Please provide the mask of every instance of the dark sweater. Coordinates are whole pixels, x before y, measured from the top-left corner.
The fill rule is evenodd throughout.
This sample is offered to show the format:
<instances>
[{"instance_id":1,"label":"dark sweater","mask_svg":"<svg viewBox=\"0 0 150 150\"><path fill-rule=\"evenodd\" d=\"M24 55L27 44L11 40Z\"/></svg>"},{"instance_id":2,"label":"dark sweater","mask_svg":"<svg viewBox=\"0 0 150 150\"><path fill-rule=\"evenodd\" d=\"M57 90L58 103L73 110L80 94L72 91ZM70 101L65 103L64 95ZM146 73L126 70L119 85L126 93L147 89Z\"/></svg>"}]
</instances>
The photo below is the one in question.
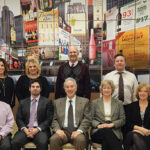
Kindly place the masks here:
<instances>
[{"instance_id":1,"label":"dark sweater","mask_svg":"<svg viewBox=\"0 0 150 150\"><path fill-rule=\"evenodd\" d=\"M26 76L27 75L22 75L18 80L16 86L16 95L19 101L26 98L30 97L29 84L31 79ZM46 78L42 76L39 76L38 78L41 82L42 83L42 87L41 96L47 97L48 99L49 95L49 87L48 82Z\"/></svg>"},{"instance_id":2,"label":"dark sweater","mask_svg":"<svg viewBox=\"0 0 150 150\"><path fill-rule=\"evenodd\" d=\"M78 64L74 67L73 68L69 66L69 62L66 63L61 65L58 72L56 84L56 90L55 97L56 99L61 97L65 97L66 96L63 86L64 82L66 78L71 77L75 79L77 83L77 95L83 97L90 99L91 92L90 87L90 78L89 71L88 67L84 64L80 63L82 62L78 62Z\"/></svg>"}]
</instances>

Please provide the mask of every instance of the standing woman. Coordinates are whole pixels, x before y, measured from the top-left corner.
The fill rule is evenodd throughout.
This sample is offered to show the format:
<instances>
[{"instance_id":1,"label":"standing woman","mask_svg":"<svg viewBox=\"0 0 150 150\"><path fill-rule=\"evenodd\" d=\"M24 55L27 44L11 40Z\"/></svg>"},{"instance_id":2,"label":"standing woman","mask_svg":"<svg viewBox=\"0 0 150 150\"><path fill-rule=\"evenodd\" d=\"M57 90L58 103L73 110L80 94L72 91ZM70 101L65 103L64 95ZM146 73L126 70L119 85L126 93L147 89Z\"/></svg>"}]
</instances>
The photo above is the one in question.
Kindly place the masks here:
<instances>
[{"instance_id":1,"label":"standing woman","mask_svg":"<svg viewBox=\"0 0 150 150\"><path fill-rule=\"evenodd\" d=\"M35 79L39 79L42 84L42 87L41 96L47 97L48 99L49 95L49 88L50 90L47 79L39 74L41 74L41 68L37 59L33 58L31 58L27 60L25 68L25 72L26 74L21 76L18 80L16 86L16 95L19 101L24 99L28 97L30 97L29 85L30 81L30 80Z\"/></svg>"},{"instance_id":2,"label":"standing woman","mask_svg":"<svg viewBox=\"0 0 150 150\"><path fill-rule=\"evenodd\" d=\"M91 138L92 142L94 142L102 144L102 149L105 150L122 150L122 146L120 140L122 140L122 138L121 127L124 125L125 121L125 115L123 105L121 101L112 98L112 93L113 93L115 88L113 82L114 81L108 80L103 80L100 87L101 94L102 92L102 97L92 101L91 109L92 115L92 125Z\"/></svg>"},{"instance_id":3,"label":"standing woman","mask_svg":"<svg viewBox=\"0 0 150 150\"><path fill-rule=\"evenodd\" d=\"M131 146L133 150L149 150L150 148L150 104L149 100L150 92L150 86L146 83L140 83L136 91L136 96L138 100L138 101L132 103L127 107L126 114L126 130L128 131L125 138L124 143L124 149L127 150L129 150Z\"/></svg>"},{"instance_id":4,"label":"standing woman","mask_svg":"<svg viewBox=\"0 0 150 150\"><path fill-rule=\"evenodd\" d=\"M5 60L1 58L0 59L0 101L6 102L8 104L12 107L13 107L15 103L14 88L14 82L12 78L10 77L8 77L7 70L7 65Z\"/></svg>"}]
</instances>

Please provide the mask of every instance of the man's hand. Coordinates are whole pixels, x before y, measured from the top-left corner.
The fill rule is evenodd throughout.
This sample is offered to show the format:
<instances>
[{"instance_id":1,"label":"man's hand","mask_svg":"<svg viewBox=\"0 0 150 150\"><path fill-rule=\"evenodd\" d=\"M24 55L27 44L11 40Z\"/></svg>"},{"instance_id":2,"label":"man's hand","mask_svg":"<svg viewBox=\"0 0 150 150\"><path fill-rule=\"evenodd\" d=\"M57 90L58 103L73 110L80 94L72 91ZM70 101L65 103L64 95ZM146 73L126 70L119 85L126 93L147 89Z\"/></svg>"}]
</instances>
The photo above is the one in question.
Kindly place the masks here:
<instances>
[{"instance_id":1,"label":"man's hand","mask_svg":"<svg viewBox=\"0 0 150 150\"><path fill-rule=\"evenodd\" d=\"M56 132L63 140L66 136L66 135L63 130L57 130Z\"/></svg>"},{"instance_id":2,"label":"man's hand","mask_svg":"<svg viewBox=\"0 0 150 150\"><path fill-rule=\"evenodd\" d=\"M27 137L31 138L35 137L33 135L28 128L24 128L23 130Z\"/></svg>"},{"instance_id":3,"label":"man's hand","mask_svg":"<svg viewBox=\"0 0 150 150\"><path fill-rule=\"evenodd\" d=\"M0 137L0 141L1 143L2 138L1 134Z\"/></svg>"},{"instance_id":4,"label":"man's hand","mask_svg":"<svg viewBox=\"0 0 150 150\"><path fill-rule=\"evenodd\" d=\"M72 131L71 139L75 139L77 136L81 134L81 132L79 131L74 131L73 133Z\"/></svg>"},{"instance_id":5,"label":"man's hand","mask_svg":"<svg viewBox=\"0 0 150 150\"><path fill-rule=\"evenodd\" d=\"M40 130L37 128L29 128L29 130L34 137Z\"/></svg>"},{"instance_id":6,"label":"man's hand","mask_svg":"<svg viewBox=\"0 0 150 150\"><path fill-rule=\"evenodd\" d=\"M108 124L106 123L102 124L101 124L97 126L99 129L106 128L110 128L114 127L114 124L112 123Z\"/></svg>"}]
</instances>

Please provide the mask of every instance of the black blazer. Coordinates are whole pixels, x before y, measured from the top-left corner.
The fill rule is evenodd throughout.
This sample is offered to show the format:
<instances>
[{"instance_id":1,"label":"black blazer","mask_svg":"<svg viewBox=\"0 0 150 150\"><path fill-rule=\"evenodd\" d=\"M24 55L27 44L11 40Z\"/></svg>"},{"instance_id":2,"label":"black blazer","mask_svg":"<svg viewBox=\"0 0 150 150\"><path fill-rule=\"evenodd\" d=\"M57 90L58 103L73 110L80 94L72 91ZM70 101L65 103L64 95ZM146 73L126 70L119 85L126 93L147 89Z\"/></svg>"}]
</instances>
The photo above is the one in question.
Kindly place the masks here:
<instances>
[{"instance_id":1,"label":"black blazer","mask_svg":"<svg viewBox=\"0 0 150 150\"><path fill-rule=\"evenodd\" d=\"M150 129L150 102L149 102L147 107L145 111L144 120L142 121L140 113L139 101L135 101L137 102L134 102L128 105L126 111L126 132L132 131L134 126L134 125L143 126L145 128Z\"/></svg>"},{"instance_id":2,"label":"black blazer","mask_svg":"<svg viewBox=\"0 0 150 150\"><path fill-rule=\"evenodd\" d=\"M40 127L42 131L45 131L50 133L49 130L49 126L50 128L53 118L53 114L54 112L52 102L48 99L44 97L40 96L40 97L37 109L37 117L38 127ZM28 123L29 125L30 110L30 106L31 102L30 98L27 98L25 99L21 101L20 101L16 117L16 122L19 129L20 131L22 127L27 127Z\"/></svg>"}]
</instances>

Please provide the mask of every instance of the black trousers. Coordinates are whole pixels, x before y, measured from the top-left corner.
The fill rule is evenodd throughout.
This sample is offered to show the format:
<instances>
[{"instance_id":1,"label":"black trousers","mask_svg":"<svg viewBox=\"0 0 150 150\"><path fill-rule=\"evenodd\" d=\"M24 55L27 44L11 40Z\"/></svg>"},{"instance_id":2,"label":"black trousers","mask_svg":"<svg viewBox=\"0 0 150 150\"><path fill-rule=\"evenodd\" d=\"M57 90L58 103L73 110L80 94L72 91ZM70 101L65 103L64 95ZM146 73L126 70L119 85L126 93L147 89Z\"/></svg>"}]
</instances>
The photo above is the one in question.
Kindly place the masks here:
<instances>
[{"instance_id":1,"label":"black trousers","mask_svg":"<svg viewBox=\"0 0 150 150\"><path fill-rule=\"evenodd\" d=\"M0 145L0 150L11 150L11 135L6 136L4 139L1 140Z\"/></svg>"},{"instance_id":2,"label":"black trousers","mask_svg":"<svg viewBox=\"0 0 150 150\"><path fill-rule=\"evenodd\" d=\"M48 134L45 132L39 132L35 135L33 139L32 138L28 138L24 132L22 131L18 131L15 135L13 139L12 140L11 145L12 143L12 150L20 150L22 146L23 146L27 143L29 142L33 142L37 147L37 150L48 150L48 146L49 140Z\"/></svg>"},{"instance_id":3,"label":"black trousers","mask_svg":"<svg viewBox=\"0 0 150 150\"><path fill-rule=\"evenodd\" d=\"M97 132L92 135L91 136L92 142L94 142L102 144L102 150L122 150L122 146L120 141L113 132L112 129L108 128L102 128L104 129L99 129Z\"/></svg>"}]
</instances>

